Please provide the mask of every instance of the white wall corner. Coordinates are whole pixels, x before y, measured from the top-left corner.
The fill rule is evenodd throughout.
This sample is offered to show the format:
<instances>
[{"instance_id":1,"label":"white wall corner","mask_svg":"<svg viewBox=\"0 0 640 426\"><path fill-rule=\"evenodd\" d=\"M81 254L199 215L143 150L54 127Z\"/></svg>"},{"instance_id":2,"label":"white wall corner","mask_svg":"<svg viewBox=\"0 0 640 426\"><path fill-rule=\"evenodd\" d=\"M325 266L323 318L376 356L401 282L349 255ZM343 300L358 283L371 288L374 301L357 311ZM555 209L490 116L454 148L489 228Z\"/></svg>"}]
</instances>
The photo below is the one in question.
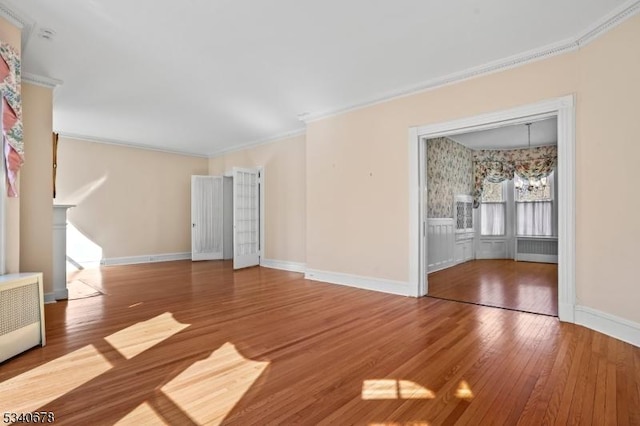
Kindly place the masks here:
<instances>
[{"instance_id":1,"label":"white wall corner","mask_svg":"<svg viewBox=\"0 0 640 426\"><path fill-rule=\"evenodd\" d=\"M275 269L293 272L301 273L305 273L306 269L305 263L288 261L277 260L261 258L260 266Z\"/></svg>"},{"instance_id":2,"label":"white wall corner","mask_svg":"<svg viewBox=\"0 0 640 426\"><path fill-rule=\"evenodd\" d=\"M414 296L414 290L408 282L396 281L348 274L310 269L306 269L305 279L341 285L391 294L405 296Z\"/></svg>"},{"instance_id":3,"label":"white wall corner","mask_svg":"<svg viewBox=\"0 0 640 426\"><path fill-rule=\"evenodd\" d=\"M151 263L182 260L191 260L191 252L183 252L181 253L173 253L157 254L134 256L110 258L104 258L100 261L101 265L107 266Z\"/></svg>"},{"instance_id":4,"label":"white wall corner","mask_svg":"<svg viewBox=\"0 0 640 426\"><path fill-rule=\"evenodd\" d=\"M589 307L577 305L575 308L575 323L623 341L640 348L640 324L635 322L624 319Z\"/></svg>"}]
</instances>

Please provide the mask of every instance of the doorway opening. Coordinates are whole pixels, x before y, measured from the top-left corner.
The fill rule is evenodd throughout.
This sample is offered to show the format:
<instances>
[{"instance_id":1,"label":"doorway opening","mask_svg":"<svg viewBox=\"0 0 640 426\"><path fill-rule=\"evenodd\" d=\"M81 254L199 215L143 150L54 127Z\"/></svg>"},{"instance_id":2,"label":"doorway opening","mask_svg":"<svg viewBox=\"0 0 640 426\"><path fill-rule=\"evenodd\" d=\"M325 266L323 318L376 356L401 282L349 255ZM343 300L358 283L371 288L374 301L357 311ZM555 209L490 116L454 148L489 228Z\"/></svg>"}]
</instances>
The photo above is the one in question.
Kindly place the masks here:
<instances>
[{"instance_id":1,"label":"doorway opening","mask_svg":"<svg viewBox=\"0 0 640 426\"><path fill-rule=\"evenodd\" d=\"M536 121L426 140L427 221L427 264L428 296L437 298L553 316L557 316L558 305L557 252L557 214L558 198L556 189L557 157L557 120L556 116Z\"/></svg>"},{"instance_id":2,"label":"doorway opening","mask_svg":"<svg viewBox=\"0 0 640 426\"><path fill-rule=\"evenodd\" d=\"M575 116L573 95L524 106L448 122L411 128L409 132L410 171L410 282L417 297L430 294L429 288L428 265L435 253L430 253L429 249L434 247L433 234L429 243L427 205L429 184L426 159L427 140L442 137L454 137L461 135L552 119L557 120L557 169L556 173L557 215L557 314L560 320L574 323L575 287L575 227L574 223L575 211ZM476 248L474 240L471 244L473 256ZM471 216L478 216L477 209L473 209ZM461 253L465 254L463 242ZM517 250L514 244L513 251Z\"/></svg>"},{"instance_id":3,"label":"doorway opening","mask_svg":"<svg viewBox=\"0 0 640 426\"><path fill-rule=\"evenodd\" d=\"M238 269L260 265L264 246L264 174L262 168L252 169L235 167L223 176L192 176L191 199L191 228L192 260L233 260L233 269Z\"/></svg>"}]
</instances>

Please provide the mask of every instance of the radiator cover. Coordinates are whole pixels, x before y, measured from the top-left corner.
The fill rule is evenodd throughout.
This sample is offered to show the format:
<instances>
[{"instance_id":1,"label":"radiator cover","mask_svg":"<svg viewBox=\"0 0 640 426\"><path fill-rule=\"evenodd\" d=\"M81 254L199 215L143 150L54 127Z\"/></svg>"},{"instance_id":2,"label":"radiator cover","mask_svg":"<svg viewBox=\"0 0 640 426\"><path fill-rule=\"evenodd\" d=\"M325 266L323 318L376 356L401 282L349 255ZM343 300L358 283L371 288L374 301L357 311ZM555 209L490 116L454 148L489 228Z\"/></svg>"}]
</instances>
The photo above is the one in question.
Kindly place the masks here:
<instances>
[{"instance_id":1,"label":"radiator cover","mask_svg":"<svg viewBox=\"0 0 640 426\"><path fill-rule=\"evenodd\" d=\"M45 344L45 338L42 273L20 273L0 276L0 363L32 347Z\"/></svg>"}]
</instances>

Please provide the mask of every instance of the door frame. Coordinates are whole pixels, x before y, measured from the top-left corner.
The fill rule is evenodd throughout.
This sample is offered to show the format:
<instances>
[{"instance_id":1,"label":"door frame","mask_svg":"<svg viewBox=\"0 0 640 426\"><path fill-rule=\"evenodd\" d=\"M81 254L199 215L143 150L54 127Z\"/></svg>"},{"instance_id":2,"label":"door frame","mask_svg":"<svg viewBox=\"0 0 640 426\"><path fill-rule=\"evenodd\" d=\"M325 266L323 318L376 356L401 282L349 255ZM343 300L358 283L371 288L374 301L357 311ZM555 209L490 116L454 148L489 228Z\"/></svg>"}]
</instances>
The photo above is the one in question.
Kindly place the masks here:
<instances>
[{"instance_id":1,"label":"door frame","mask_svg":"<svg viewBox=\"0 0 640 426\"><path fill-rule=\"evenodd\" d=\"M558 200L558 316L561 321L575 322L575 183L575 102L574 95L564 96L513 108L440 123L411 127L409 133L409 282L412 296L419 297L426 295L428 291L427 269L426 212L425 206L428 182L426 180L426 140L432 138L490 129L556 116L558 121L558 182L557 188Z\"/></svg>"}]
</instances>

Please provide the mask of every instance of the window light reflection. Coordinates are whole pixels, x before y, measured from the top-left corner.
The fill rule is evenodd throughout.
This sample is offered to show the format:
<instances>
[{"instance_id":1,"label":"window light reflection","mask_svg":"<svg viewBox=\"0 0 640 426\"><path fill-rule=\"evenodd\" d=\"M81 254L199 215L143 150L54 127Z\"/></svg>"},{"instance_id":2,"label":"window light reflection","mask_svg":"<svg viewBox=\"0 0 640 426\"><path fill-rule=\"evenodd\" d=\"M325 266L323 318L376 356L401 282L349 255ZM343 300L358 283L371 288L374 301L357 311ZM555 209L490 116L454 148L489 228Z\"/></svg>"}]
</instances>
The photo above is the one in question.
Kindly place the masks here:
<instances>
[{"instance_id":1,"label":"window light reflection","mask_svg":"<svg viewBox=\"0 0 640 426\"><path fill-rule=\"evenodd\" d=\"M376 379L374 380L365 380L363 383L361 396L363 400L379 400L402 399L434 399L436 394L432 391L414 382L407 380L383 379Z\"/></svg>"},{"instance_id":2,"label":"window light reflection","mask_svg":"<svg viewBox=\"0 0 640 426\"><path fill-rule=\"evenodd\" d=\"M165 313L146 321L140 322L103 338L127 359L130 359L149 349L189 326L189 324L183 324L175 320L171 313Z\"/></svg>"}]
</instances>

